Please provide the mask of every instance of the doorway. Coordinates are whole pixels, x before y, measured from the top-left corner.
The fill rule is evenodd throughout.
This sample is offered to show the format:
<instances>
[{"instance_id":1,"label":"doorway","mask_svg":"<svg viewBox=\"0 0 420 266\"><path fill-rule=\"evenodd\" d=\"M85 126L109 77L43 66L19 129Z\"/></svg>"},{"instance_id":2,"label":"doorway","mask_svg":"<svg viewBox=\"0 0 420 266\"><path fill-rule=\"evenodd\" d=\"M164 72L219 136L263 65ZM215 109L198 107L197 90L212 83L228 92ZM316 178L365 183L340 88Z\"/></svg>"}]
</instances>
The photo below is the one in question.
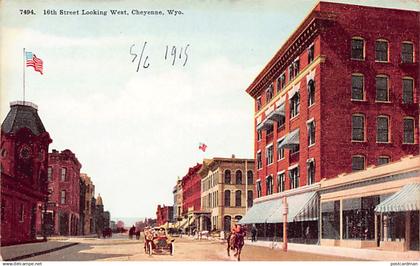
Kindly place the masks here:
<instances>
[{"instance_id":1,"label":"doorway","mask_svg":"<svg viewBox=\"0 0 420 266\"><path fill-rule=\"evenodd\" d=\"M420 215L419 211L413 211L411 212L410 213L410 220L411 218L410 225L410 245L409 249L418 251L420 250L419 245L419 213Z\"/></svg>"}]
</instances>

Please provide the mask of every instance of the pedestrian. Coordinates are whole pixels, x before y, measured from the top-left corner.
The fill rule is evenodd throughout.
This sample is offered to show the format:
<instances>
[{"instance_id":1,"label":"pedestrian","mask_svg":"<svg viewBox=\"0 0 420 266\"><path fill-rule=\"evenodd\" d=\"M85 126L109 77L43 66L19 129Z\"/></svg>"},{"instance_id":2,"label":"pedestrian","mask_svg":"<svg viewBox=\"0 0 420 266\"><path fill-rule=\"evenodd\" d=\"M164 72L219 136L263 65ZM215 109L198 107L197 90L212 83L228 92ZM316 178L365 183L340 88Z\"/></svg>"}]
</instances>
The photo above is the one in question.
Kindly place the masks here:
<instances>
[{"instance_id":1,"label":"pedestrian","mask_svg":"<svg viewBox=\"0 0 420 266\"><path fill-rule=\"evenodd\" d=\"M257 229L254 223L251 230L252 239L251 240L252 242L256 242L256 239Z\"/></svg>"}]
</instances>

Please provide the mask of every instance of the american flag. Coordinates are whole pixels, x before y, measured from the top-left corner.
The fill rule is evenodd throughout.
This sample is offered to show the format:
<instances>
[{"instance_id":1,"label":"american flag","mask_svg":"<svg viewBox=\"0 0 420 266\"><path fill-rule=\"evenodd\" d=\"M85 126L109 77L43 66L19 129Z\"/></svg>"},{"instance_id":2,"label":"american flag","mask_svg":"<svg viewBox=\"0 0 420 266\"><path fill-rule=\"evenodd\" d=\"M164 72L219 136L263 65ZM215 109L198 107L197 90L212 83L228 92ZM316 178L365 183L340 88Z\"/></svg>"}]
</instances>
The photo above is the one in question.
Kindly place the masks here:
<instances>
[{"instance_id":1,"label":"american flag","mask_svg":"<svg viewBox=\"0 0 420 266\"><path fill-rule=\"evenodd\" d=\"M42 75L43 73L43 61L39 58L35 57L37 56L31 52L26 52L26 66L29 67L33 67L35 71L40 72Z\"/></svg>"},{"instance_id":2,"label":"american flag","mask_svg":"<svg viewBox=\"0 0 420 266\"><path fill-rule=\"evenodd\" d=\"M203 143L199 143L199 149L203 151L204 153L207 147L207 145Z\"/></svg>"}]
</instances>

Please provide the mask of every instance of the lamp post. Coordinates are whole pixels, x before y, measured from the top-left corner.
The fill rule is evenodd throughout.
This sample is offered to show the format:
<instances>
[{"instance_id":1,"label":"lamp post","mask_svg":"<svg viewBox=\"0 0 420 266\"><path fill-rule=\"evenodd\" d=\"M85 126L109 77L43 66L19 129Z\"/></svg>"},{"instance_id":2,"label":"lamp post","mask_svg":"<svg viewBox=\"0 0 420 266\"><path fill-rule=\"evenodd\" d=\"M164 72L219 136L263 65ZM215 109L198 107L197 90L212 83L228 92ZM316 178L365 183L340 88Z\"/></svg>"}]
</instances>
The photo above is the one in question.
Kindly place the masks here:
<instances>
[{"instance_id":1,"label":"lamp post","mask_svg":"<svg viewBox=\"0 0 420 266\"><path fill-rule=\"evenodd\" d=\"M282 199L283 209L283 251L287 252L288 239L287 236L287 218L288 210L287 199L285 195Z\"/></svg>"}]
</instances>

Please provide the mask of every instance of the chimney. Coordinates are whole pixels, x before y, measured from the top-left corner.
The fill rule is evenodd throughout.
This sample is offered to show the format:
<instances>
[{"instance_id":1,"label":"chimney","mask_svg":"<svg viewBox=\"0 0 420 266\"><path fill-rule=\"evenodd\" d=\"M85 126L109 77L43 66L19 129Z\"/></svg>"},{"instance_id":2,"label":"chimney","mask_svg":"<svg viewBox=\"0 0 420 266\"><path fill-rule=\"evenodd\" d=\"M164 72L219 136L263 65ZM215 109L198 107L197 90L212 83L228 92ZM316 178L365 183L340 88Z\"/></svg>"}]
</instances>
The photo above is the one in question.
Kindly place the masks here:
<instances>
[{"instance_id":1,"label":"chimney","mask_svg":"<svg viewBox=\"0 0 420 266\"><path fill-rule=\"evenodd\" d=\"M231 158L235 158L235 154L232 154Z\"/></svg>"}]
</instances>

